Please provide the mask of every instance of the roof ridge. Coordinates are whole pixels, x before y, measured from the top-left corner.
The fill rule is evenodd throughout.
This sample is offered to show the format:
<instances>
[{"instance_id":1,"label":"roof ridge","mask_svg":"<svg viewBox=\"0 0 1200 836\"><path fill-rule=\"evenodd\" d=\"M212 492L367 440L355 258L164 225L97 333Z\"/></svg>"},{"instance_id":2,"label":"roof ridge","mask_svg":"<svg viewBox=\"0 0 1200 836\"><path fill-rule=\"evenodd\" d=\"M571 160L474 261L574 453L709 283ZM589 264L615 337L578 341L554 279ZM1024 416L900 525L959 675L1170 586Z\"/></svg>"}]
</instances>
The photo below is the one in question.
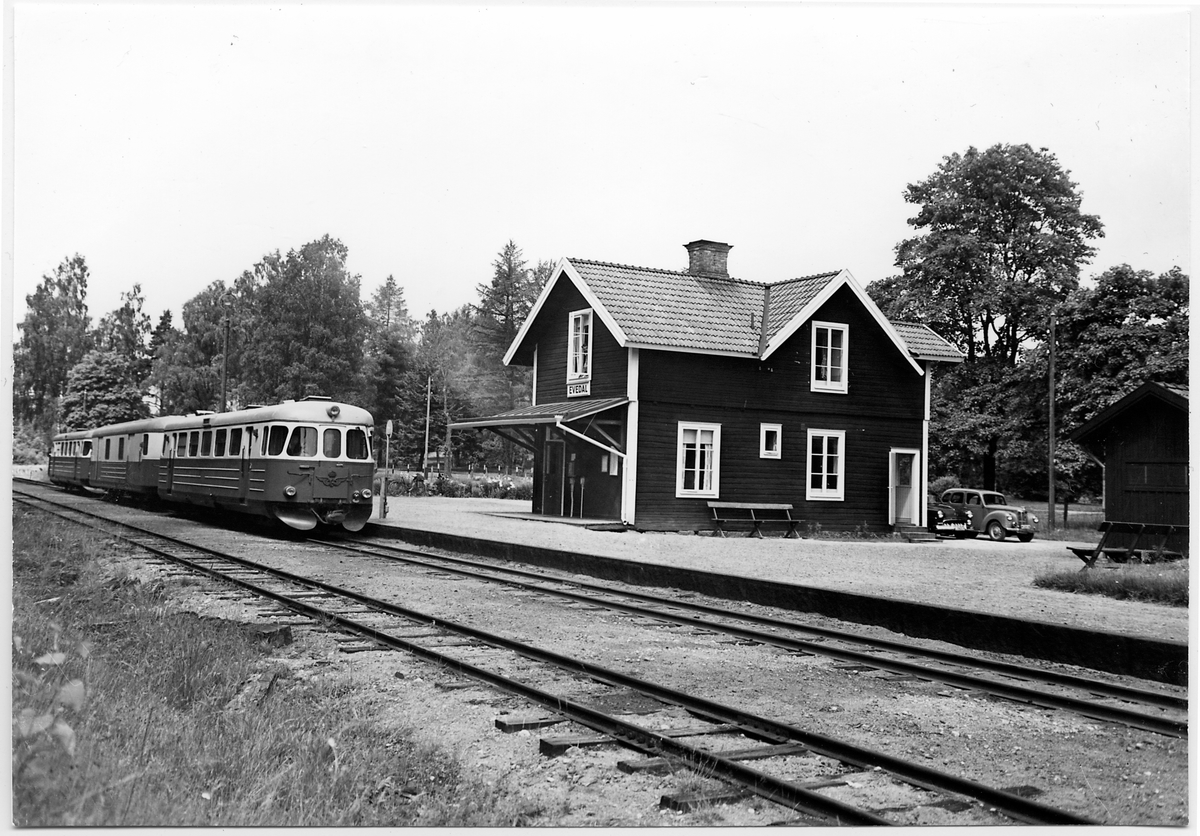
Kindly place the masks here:
<instances>
[{"instance_id":1,"label":"roof ridge","mask_svg":"<svg viewBox=\"0 0 1200 836\"><path fill-rule=\"evenodd\" d=\"M768 283L768 286L773 287L804 281L815 279L826 278L838 275L843 271L841 268L836 270L828 271L782 280L776 282Z\"/></svg>"},{"instance_id":2,"label":"roof ridge","mask_svg":"<svg viewBox=\"0 0 1200 836\"><path fill-rule=\"evenodd\" d=\"M671 275L687 278L722 281L748 285L759 288L767 286L767 284L762 282L729 276L709 275L698 274L683 270L670 270L662 268L646 267L635 265L589 259L567 257L568 262L595 265L647 272Z\"/></svg>"}]
</instances>

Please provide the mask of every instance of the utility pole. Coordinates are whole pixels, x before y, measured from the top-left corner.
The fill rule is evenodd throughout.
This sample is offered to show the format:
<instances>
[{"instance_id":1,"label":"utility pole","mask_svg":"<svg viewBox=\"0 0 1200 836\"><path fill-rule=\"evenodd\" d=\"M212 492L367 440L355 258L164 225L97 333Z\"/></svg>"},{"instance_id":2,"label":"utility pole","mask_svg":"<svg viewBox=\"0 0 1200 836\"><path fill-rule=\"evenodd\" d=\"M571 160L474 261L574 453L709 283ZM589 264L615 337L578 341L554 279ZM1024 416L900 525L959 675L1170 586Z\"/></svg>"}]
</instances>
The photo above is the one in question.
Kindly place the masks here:
<instances>
[{"instance_id":1,"label":"utility pole","mask_svg":"<svg viewBox=\"0 0 1200 836\"><path fill-rule=\"evenodd\" d=\"M424 451L424 455L421 464L421 470L423 474L427 466L427 460L429 449L430 419L431 405L431 386L432 376L427 377L427 409L425 430Z\"/></svg>"},{"instance_id":2,"label":"utility pole","mask_svg":"<svg viewBox=\"0 0 1200 836\"><path fill-rule=\"evenodd\" d=\"M1048 497L1048 521L1050 530L1056 530L1056 489L1055 466L1055 352L1056 313L1051 313L1050 320L1049 345L1049 429L1048 452L1048 478L1049 482Z\"/></svg>"},{"instance_id":3,"label":"utility pole","mask_svg":"<svg viewBox=\"0 0 1200 836\"><path fill-rule=\"evenodd\" d=\"M225 413L227 404L227 368L228 348L233 302L233 297L230 293L226 293L221 296L220 302L225 311L223 319L223 344L220 412Z\"/></svg>"}]
</instances>

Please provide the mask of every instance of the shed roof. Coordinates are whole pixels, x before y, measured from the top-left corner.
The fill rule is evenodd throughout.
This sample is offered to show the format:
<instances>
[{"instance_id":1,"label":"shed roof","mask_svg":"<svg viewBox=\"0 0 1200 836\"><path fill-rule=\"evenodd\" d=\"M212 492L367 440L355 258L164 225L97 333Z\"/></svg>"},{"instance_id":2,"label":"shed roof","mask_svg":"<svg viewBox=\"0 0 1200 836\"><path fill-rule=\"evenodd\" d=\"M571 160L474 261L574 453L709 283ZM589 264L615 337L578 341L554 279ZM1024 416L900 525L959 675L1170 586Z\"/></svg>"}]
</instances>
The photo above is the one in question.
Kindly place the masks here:
<instances>
[{"instance_id":1,"label":"shed roof","mask_svg":"<svg viewBox=\"0 0 1200 836\"><path fill-rule=\"evenodd\" d=\"M1150 398L1156 398L1180 410L1186 414L1189 410L1189 391L1187 386L1148 381L1109 405L1068 435L1068 439L1090 449L1096 448L1103 440L1104 434L1110 424L1130 409Z\"/></svg>"}]
</instances>

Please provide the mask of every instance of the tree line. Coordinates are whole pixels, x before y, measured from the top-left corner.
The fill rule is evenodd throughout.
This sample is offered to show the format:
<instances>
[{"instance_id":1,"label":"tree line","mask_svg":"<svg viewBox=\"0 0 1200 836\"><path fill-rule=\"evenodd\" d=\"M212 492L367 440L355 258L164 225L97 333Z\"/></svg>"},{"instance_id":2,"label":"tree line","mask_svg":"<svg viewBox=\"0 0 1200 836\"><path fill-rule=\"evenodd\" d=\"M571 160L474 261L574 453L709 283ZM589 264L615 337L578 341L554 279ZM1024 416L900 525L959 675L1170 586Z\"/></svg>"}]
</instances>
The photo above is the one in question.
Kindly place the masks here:
<instances>
[{"instance_id":1,"label":"tree line","mask_svg":"<svg viewBox=\"0 0 1200 836\"><path fill-rule=\"evenodd\" d=\"M222 392L230 409L318 394L362 406L383 426L390 419L395 427L389 457L401 467L418 467L426 447L433 452L444 444L447 423L466 417L511 409L530 398L531 370L505 367L500 360L550 274L552 264L543 260L531 267L515 242L509 241L495 258L491 279L477 285L478 300L444 314L432 309L421 321L410 315L401 284L390 274L366 300L361 298L361 277L347 270L348 247L328 235L294 250L269 253L231 282L216 280L184 304L179 325L167 309L153 325L139 284L121 296L122 305L92 326L87 306L88 266L80 254L64 259L26 298L27 310L14 351L15 458L42 459L52 433L166 414L221 410ZM469 434L454 440L457 461L509 467L525 458L507 442Z\"/></svg>"},{"instance_id":2,"label":"tree line","mask_svg":"<svg viewBox=\"0 0 1200 836\"><path fill-rule=\"evenodd\" d=\"M361 278L346 271L347 247L327 236L284 254L272 252L229 284L217 280L184 304L179 328L167 310L152 328L138 284L122 297L122 305L91 327L86 302L88 270L83 256L66 258L30 295L15 352L14 407L18 455L42 456L50 433L146 416L220 408L223 368L228 401L234 407L321 394L365 406L380 424L393 420L392 460L413 467L425 451L428 413L430 451L444 444L447 424L468 416L494 414L529 402L531 373L523 367L504 367L501 360L552 270L545 260L530 267L512 240L496 255L490 280L477 284L477 301L417 320L409 314L401 285L390 275L365 302L360 298ZM1056 377L1056 477L1059 497L1068 500L1100 492L1100 468L1064 437L1117 398L1147 381L1187 384L1189 278L1177 267L1159 275L1122 264L1080 281L1104 229L1099 217L1082 212L1082 194L1052 152L1027 145L1000 145L948 155L926 180L906 186L904 199L915 206L912 236L895 245L897 273L868 285L868 292L890 319L925 323L964 352L965 362L935 371L930 432L930 475L1040 499L1048 490L1049 379L1050 334L1053 322ZM465 433L455 439L455 461L502 467L525 458L508 443L488 433Z\"/></svg>"}]
</instances>

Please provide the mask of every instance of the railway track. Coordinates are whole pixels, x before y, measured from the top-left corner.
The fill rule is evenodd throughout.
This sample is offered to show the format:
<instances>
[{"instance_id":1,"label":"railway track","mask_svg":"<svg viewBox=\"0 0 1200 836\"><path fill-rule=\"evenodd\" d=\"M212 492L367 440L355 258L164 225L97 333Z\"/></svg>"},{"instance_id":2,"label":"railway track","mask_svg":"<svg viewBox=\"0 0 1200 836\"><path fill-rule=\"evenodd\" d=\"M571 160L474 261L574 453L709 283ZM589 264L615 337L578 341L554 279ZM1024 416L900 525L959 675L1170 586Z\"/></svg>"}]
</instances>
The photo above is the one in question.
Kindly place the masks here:
<instances>
[{"instance_id":1,"label":"railway track","mask_svg":"<svg viewBox=\"0 0 1200 836\"><path fill-rule=\"evenodd\" d=\"M310 539L327 547L378 557L437 572L448 573L623 612L664 623L702 629L795 652L829 657L845 663L971 690L1029 705L1075 712L1083 716L1174 737L1187 737L1188 698L1171 693L1137 688L1111 682L929 648L919 644L870 637L732 609L518 569L455 556L435 555L423 550L376 542L366 543ZM980 676L979 670L1002 678Z\"/></svg>"},{"instance_id":2,"label":"railway track","mask_svg":"<svg viewBox=\"0 0 1200 836\"><path fill-rule=\"evenodd\" d=\"M366 645L402 651L529 700L556 716L583 726L604 739L729 782L741 790L796 811L804 821L858 825L892 823L871 805L838 800L839 780L794 780L784 766L796 757L836 763L840 768L882 773L919 796L921 805L968 811L973 823L1002 823L1006 819L1038 824L1090 824L1089 819L1000 789L715 701L530 644L353 591L76 509L50 509L48 500L17 496L18 501L74 521L93 525L164 560L269 601L291 614L301 614L325 626L360 638ZM638 695L695 718L687 727L651 728L597 708L598 690ZM735 732L757 744L731 753L713 742ZM520 679L504 671L521 670Z\"/></svg>"}]
</instances>

